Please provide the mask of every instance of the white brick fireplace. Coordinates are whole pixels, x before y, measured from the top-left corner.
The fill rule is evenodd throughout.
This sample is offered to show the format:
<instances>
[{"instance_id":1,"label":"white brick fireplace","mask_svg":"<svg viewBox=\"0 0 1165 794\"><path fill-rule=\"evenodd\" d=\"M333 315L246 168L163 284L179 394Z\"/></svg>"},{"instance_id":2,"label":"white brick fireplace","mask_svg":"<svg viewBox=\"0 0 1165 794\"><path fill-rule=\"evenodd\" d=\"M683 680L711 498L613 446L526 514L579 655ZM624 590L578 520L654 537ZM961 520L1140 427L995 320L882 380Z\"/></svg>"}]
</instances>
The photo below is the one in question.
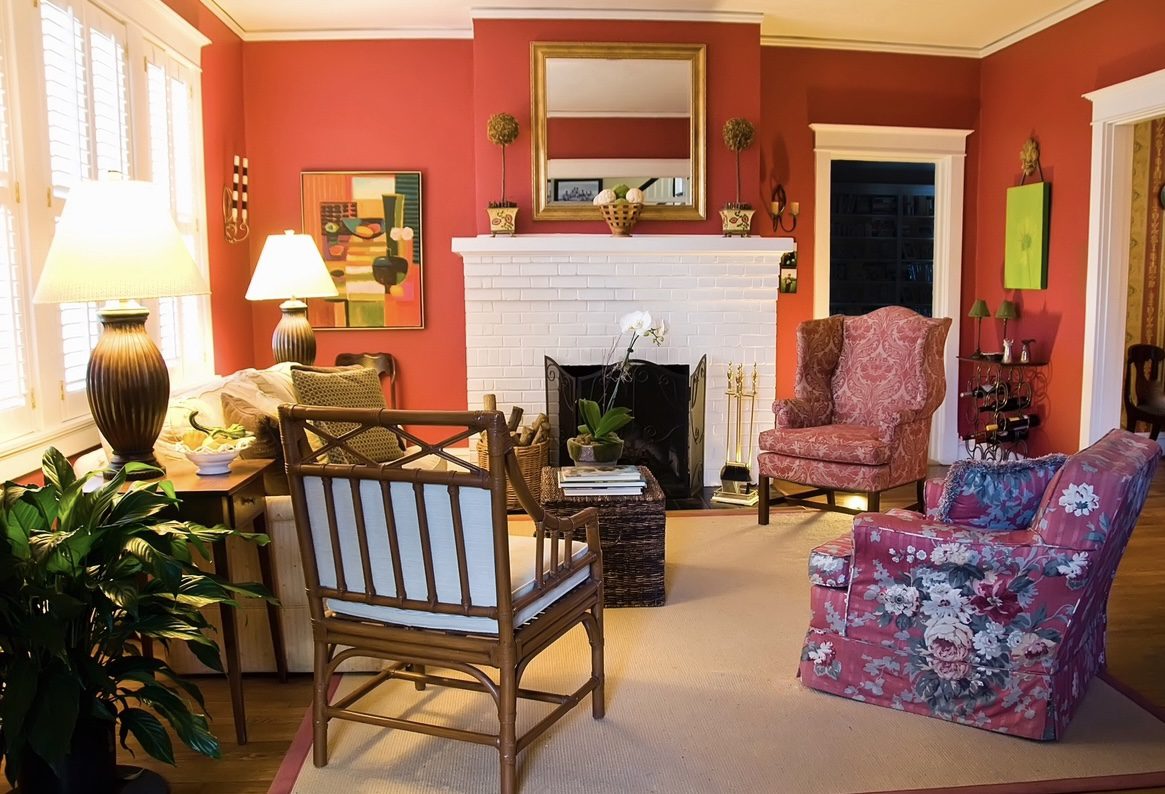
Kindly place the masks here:
<instances>
[{"instance_id":1,"label":"white brick fireplace","mask_svg":"<svg viewBox=\"0 0 1165 794\"><path fill-rule=\"evenodd\" d=\"M641 308L667 323L668 337L662 348L640 341L634 356L664 364L687 364L693 368L705 354L708 360L706 411L705 481L715 485L725 457L727 399L725 395L727 366L730 361L759 366L760 395L757 400L757 432L772 425L771 407L775 390L775 346L779 256L795 247L791 238L728 238L706 235L637 235L629 238L567 234L455 238L451 246L464 260L469 408L479 407L484 393L496 393L500 409L516 404L533 413L545 411L544 355L564 364L602 364L617 332L619 316Z\"/></svg>"}]
</instances>

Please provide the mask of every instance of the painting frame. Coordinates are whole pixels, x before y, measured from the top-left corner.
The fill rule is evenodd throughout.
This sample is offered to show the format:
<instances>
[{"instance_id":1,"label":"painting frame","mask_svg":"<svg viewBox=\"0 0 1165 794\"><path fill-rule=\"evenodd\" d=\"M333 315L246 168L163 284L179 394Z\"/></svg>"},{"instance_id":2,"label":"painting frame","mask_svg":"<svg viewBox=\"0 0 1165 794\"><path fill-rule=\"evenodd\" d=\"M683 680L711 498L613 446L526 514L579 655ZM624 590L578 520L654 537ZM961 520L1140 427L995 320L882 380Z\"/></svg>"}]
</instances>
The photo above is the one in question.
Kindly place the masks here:
<instances>
[{"instance_id":1,"label":"painting frame","mask_svg":"<svg viewBox=\"0 0 1165 794\"><path fill-rule=\"evenodd\" d=\"M301 230L314 240L339 291L338 297L308 299L308 317L316 331L369 330L422 330L426 327L425 298L423 171L396 169L355 169L351 170L303 170L300 174Z\"/></svg>"},{"instance_id":2,"label":"painting frame","mask_svg":"<svg viewBox=\"0 0 1165 794\"><path fill-rule=\"evenodd\" d=\"M602 189L602 179L553 179L553 201L568 203L592 203L594 199ZM578 196L571 198L566 198L568 191Z\"/></svg>"},{"instance_id":3,"label":"painting frame","mask_svg":"<svg viewBox=\"0 0 1165 794\"><path fill-rule=\"evenodd\" d=\"M1004 288L1009 289L1042 290L1047 288L1048 276L1051 185L1045 181L1012 187L1007 190L1005 216Z\"/></svg>"}]
</instances>

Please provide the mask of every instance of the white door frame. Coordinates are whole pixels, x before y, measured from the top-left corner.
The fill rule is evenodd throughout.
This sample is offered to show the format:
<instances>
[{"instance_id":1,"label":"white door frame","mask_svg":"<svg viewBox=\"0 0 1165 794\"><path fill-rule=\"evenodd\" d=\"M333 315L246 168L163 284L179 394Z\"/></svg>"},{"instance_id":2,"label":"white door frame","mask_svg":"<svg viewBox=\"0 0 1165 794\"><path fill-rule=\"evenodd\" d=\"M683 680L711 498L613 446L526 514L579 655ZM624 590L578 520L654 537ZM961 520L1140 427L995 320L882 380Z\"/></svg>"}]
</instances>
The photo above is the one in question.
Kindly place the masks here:
<instances>
[{"instance_id":1,"label":"white door frame","mask_svg":"<svg viewBox=\"0 0 1165 794\"><path fill-rule=\"evenodd\" d=\"M1133 126L1139 122L1165 115L1165 70L1161 70L1085 94L1092 103L1092 147L1089 228L1081 401L1080 448L1088 446L1120 423L1126 323L1131 211Z\"/></svg>"},{"instance_id":2,"label":"white door frame","mask_svg":"<svg viewBox=\"0 0 1165 794\"><path fill-rule=\"evenodd\" d=\"M972 130L827 124L809 124L815 135L815 224L813 313L816 318L828 317L830 301L831 163L835 160L929 163L935 165L935 205L933 303L933 316L952 318L945 351L947 395L934 416L929 453L932 459L945 464L953 462L959 455L957 420L958 368L957 354L960 330L966 138Z\"/></svg>"}]
</instances>

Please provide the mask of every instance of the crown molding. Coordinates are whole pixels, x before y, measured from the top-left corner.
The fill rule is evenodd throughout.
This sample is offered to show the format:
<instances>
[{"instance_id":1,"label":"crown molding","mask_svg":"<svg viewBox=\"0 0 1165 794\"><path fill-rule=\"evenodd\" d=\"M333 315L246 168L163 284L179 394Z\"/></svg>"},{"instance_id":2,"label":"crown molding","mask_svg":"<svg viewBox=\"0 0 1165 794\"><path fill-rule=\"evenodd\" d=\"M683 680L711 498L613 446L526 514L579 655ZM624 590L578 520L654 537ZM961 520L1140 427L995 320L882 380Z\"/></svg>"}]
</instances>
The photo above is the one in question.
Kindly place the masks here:
<instances>
[{"instance_id":1,"label":"crown molding","mask_svg":"<svg viewBox=\"0 0 1165 794\"><path fill-rule=\"evenodd\" d=\"M979 57L984 58L1007 47L1046 29L1070 17L1104 1L1102 0L1076 0L1076 2L1023 27L985 46L979 50Z\"/></svg>"},{"instance_id":2,"label":"crown molding","mask_svg":"<svg viewBox=\"0 0 1165 794\"><path fill-rule=\"evenodd\" d=\"M202 4L206 8L225 25L237 36L241 39L246 40L247 33L231 15L214 0L201 0Z\"/></svg>"},{"instance_id":3,"label":"crown molding","mask_svg":"<svg viewBox=\"0 0 1165 794\"><path fill-rule=\"evenodd\" d=\"M505 20L538 19L639 21L723 23L738 24L761 24L765 18L763 12L712 11L603 8L477 7L472 7L471 14L472 19Z\"/></svg>"},{"instance_id":4,"label":"crown molding","mask_svg":"<svg viewBox=\"0 0 1165 794\"><path fill-rule=\"evenodd\" d=\"M905 54L969 58L982 58L982 50L974 47L966 47L842 39L789 36L761 35L761 46L797 48L806 48Z\"/></svg>"},{"instance_id":5,"label":"crown molding","mask_svg":"<svg viewBox=\"0 0 1165 794\"><path fill-rule=\"evenodd\" d=\"M334 40L404 40L473 39L473 32L471 28L359 28L355 29L278 30L249 31L242 38L247 42L327 41Z\"/></svg>"}]
</instances>

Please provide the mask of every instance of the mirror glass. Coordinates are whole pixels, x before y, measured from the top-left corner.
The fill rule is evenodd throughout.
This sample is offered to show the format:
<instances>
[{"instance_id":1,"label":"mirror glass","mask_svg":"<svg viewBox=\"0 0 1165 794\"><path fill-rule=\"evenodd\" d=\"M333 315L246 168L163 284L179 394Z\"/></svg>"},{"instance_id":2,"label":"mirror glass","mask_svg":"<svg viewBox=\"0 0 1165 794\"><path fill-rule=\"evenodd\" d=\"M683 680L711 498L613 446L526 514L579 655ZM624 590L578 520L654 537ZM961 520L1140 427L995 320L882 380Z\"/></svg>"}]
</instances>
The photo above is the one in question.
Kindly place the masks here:
<instances>
[{"instance_id":1,"label":"mirror glass","mask_svg":"<svg viewBox=\"0 0 1165 794\"><path fill-rule=\"evenodd\" d=\"M704 46L700 45L660 45L534 44L535 218L587 219L599 216L591 201L603 189L623 185L644 190L643 218L703 219Z\"/></svg>"}]
</instances>

